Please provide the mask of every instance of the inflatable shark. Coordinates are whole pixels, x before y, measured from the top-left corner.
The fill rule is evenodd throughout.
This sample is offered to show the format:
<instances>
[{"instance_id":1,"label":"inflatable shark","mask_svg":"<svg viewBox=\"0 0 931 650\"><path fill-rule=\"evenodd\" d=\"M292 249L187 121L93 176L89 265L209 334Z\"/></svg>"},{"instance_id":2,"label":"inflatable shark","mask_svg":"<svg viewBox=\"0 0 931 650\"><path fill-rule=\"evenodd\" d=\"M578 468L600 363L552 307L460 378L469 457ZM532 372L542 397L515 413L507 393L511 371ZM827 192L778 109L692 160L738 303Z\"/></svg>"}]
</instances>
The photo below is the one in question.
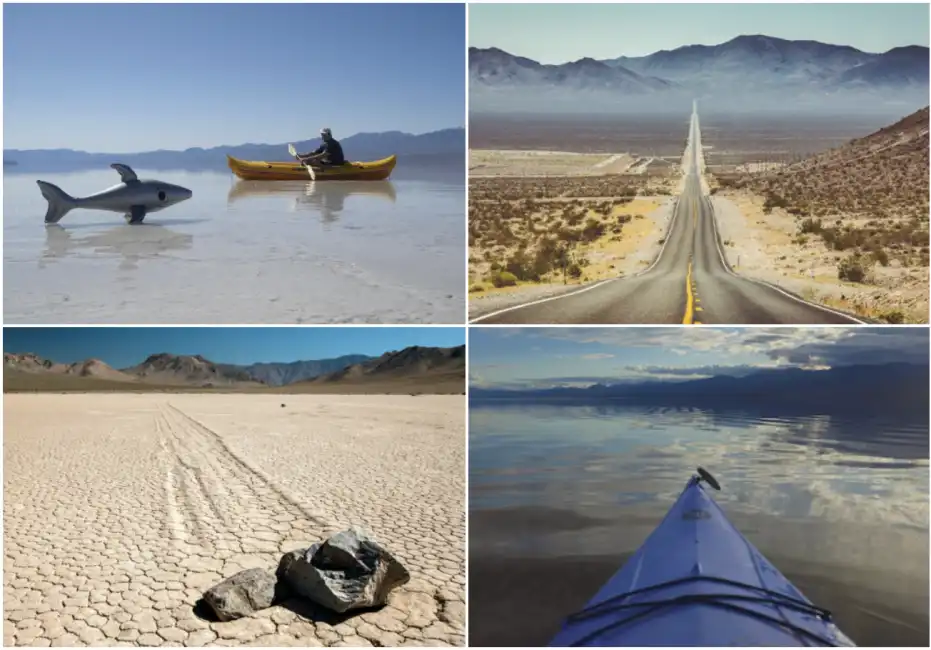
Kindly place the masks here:
<instances>
[{"instance_id":1,"label":"inflatable shark","mask_svg":"<svg viewBox=\"0 0 931 650\"><path fill-rule=\"evenodd\" d=\"M118 163L109 165L120 174L122 183L87 197L81 198L72 197L54 184L39 180L37 182L43 196L48 202L48 207L45 217L45 223L50 224L58 223L67 213L76 208L100 210L122 213L129 224L141 224L146 215L179 203L192 197L192 191L183 187L156 180L140 180L129 166Z\"/></svg>"}]
</instances>

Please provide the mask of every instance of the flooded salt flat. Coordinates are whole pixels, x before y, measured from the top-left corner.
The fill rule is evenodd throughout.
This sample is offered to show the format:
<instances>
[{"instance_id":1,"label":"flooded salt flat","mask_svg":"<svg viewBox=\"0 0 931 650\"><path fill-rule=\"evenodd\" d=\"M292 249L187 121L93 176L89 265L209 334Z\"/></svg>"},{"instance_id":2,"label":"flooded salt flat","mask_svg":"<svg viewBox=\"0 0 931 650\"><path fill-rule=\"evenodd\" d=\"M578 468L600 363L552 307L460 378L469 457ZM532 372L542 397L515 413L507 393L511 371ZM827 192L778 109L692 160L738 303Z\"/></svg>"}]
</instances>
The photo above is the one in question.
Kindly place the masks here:
<instances>
[{"instance_id":1,"label":"flooded salt flat","mask_svg":"<svg viewBox=\"0 0 931 650\"><path fill-rule=\"evenodd\" d=\"M211 323L283 324L298 323L461 323L464 318L464 175L453 167L446 173L434 169L421 177L409 170L397 180L378 182L261 182L236 180L230 173L136 170L141 178L155 178L192 189L194 198L147 216L144 225L128 226L119 214L78 209L71 212L55 227L42 223L47 204L35 183L38 178L55 184L73 196L87 196L119 182L113 169L63 173L4 174L4 314L6 323Z\"/></svg>"},{"instance_id":2,"label":"flooded salt flat","mask_svg":"<svg viewBox=\"0 0 931 650\"><path fill-rule=\"evenodd\" d=\"M723 487L713 495L736 527L814 602L834 612L839 626L859 645L927 646L928 640L928 483L929 443L927 414L782 414L745 408L716 411L685 408L554 406L473 401L470 405L469 462L470 644L478 646L546 645L566 615L578 610L615 573L658 524L698 464L710 469Z\"/></svg>"}]
</instances>

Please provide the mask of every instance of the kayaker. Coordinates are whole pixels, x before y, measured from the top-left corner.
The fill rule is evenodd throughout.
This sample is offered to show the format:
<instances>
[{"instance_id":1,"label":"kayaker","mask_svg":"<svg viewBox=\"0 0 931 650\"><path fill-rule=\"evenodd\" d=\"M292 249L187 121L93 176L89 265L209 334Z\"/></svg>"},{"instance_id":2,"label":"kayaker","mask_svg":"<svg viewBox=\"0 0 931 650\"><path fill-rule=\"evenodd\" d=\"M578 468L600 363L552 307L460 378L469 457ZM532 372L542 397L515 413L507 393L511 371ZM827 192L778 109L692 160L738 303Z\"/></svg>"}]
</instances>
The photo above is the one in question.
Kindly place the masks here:
<instances>
[{"instance_id":1,"label":"kayaker","mask_svg":"<svg viewBox=\"0 0 931 650\"><path fill-rule=\"evenodd\" d=\"M332 135L330 128L323 128L320 132L322 143L315 151L304 154L297 153L297 159L303 164L308 164L314 166L336 166L345 164L345 160L341 145Z\"/></svg>"}]
</instances>

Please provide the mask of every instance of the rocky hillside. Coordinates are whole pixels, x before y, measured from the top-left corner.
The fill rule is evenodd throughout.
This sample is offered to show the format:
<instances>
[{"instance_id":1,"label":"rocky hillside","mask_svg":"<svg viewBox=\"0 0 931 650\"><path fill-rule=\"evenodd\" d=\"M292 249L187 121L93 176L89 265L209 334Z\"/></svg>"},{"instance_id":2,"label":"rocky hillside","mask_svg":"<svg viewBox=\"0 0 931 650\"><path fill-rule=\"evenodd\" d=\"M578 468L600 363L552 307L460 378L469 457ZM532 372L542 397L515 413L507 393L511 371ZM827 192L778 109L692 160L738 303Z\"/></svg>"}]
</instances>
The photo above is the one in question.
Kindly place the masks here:
<instances>
[{"instance_id":1,"label":"rocky hillside","mask_svg":"<svg viewBox=\"0 0 931 650\"><path fill-rule=\"evenodd\" d=\"M397 351L393 351L361 364L356 364L339 371L315 379L313 383L354 382L376 382L402 378L413 378L422 379L448 377L464 377L465 369L465 345L449 348L444 348L413 346Z\"/></svg>"},{"instance_id":2,"label":"rocky hillside","mask_svg":"<svg viewBox=\"0 0 931 650\"><path fill-rule=\"evenodd\" d=\"M225 385L241 383L259 383L246 371L238 367L215 363L199 355L175 355L167 353L159 353L150 356L138 365L124 369L126 373L152 383L167 384L202 385L206 384L217 385Z\"/></svg>"},{"instance_id":3,"label":"rocky hillside","mask_svg":"<svg viewBox=\"0 0 931 650\"><path fill-rule=\"evenodd\" d=\"M70 364L57 363L30 353L4 353L4 371L34 374L54 374L93 378L111 381L136 381L138 378L122 372L97 359L90 359Z\"/></svg>"},{"instance_id":4,"label":"rocky hillside","mask_svg":"<svg viewBox=\"0 0 931 650\"><path fill-rule=\"evenodd\" d=\"M30 373L53 372L65 372L68 367L68 364L58 364L52 361L31 353L12 353L4 352L4 370L10 370Z\"/></svg>"},{"instance_id":5,"label":"rocky hillside","mask_svg":"<svg viewBox=\"0 0 931 650\"><path fill-rule=\"evenodd\" d=\"M880 262L889 257L907 265L928 266L929 166L929 109L926 107L889 126L838 148L774 171L719 179L723 187L745 188L765 197L767 209L783 208L800 219L799 234L821 236L830 249L876 253Z\"/></svg>"}]
</instances>

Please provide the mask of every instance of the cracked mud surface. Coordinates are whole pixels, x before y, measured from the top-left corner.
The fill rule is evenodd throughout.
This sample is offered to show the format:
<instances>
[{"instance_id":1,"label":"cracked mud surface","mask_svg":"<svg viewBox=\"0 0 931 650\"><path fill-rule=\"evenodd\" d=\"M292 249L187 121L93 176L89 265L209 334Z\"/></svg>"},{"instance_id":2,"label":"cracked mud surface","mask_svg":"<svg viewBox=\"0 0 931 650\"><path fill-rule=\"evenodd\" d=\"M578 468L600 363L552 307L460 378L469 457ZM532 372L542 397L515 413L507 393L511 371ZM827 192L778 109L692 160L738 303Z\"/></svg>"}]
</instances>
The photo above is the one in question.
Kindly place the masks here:
<instances>
[{"instance_id":1,"label":"cracked mud surface","mask_svg":"<svg viewBox=\"0 0 931 650\"><path fill-rule=\"evenodd\" d=\"M464 514L465 399L461 396L138 395L123 394L45 395L7 394L4 408L4 645L54 646L109 645L334 646L463 645L465 611ZM255 567L274 569L282 553L305 546L351 525L366 525L411 572L411 582L393 592L387 608L347 617L326 614L294 599L231 623L205 621L194 608L206 588L240 570Z\"/></svg>"}]
</instances>

